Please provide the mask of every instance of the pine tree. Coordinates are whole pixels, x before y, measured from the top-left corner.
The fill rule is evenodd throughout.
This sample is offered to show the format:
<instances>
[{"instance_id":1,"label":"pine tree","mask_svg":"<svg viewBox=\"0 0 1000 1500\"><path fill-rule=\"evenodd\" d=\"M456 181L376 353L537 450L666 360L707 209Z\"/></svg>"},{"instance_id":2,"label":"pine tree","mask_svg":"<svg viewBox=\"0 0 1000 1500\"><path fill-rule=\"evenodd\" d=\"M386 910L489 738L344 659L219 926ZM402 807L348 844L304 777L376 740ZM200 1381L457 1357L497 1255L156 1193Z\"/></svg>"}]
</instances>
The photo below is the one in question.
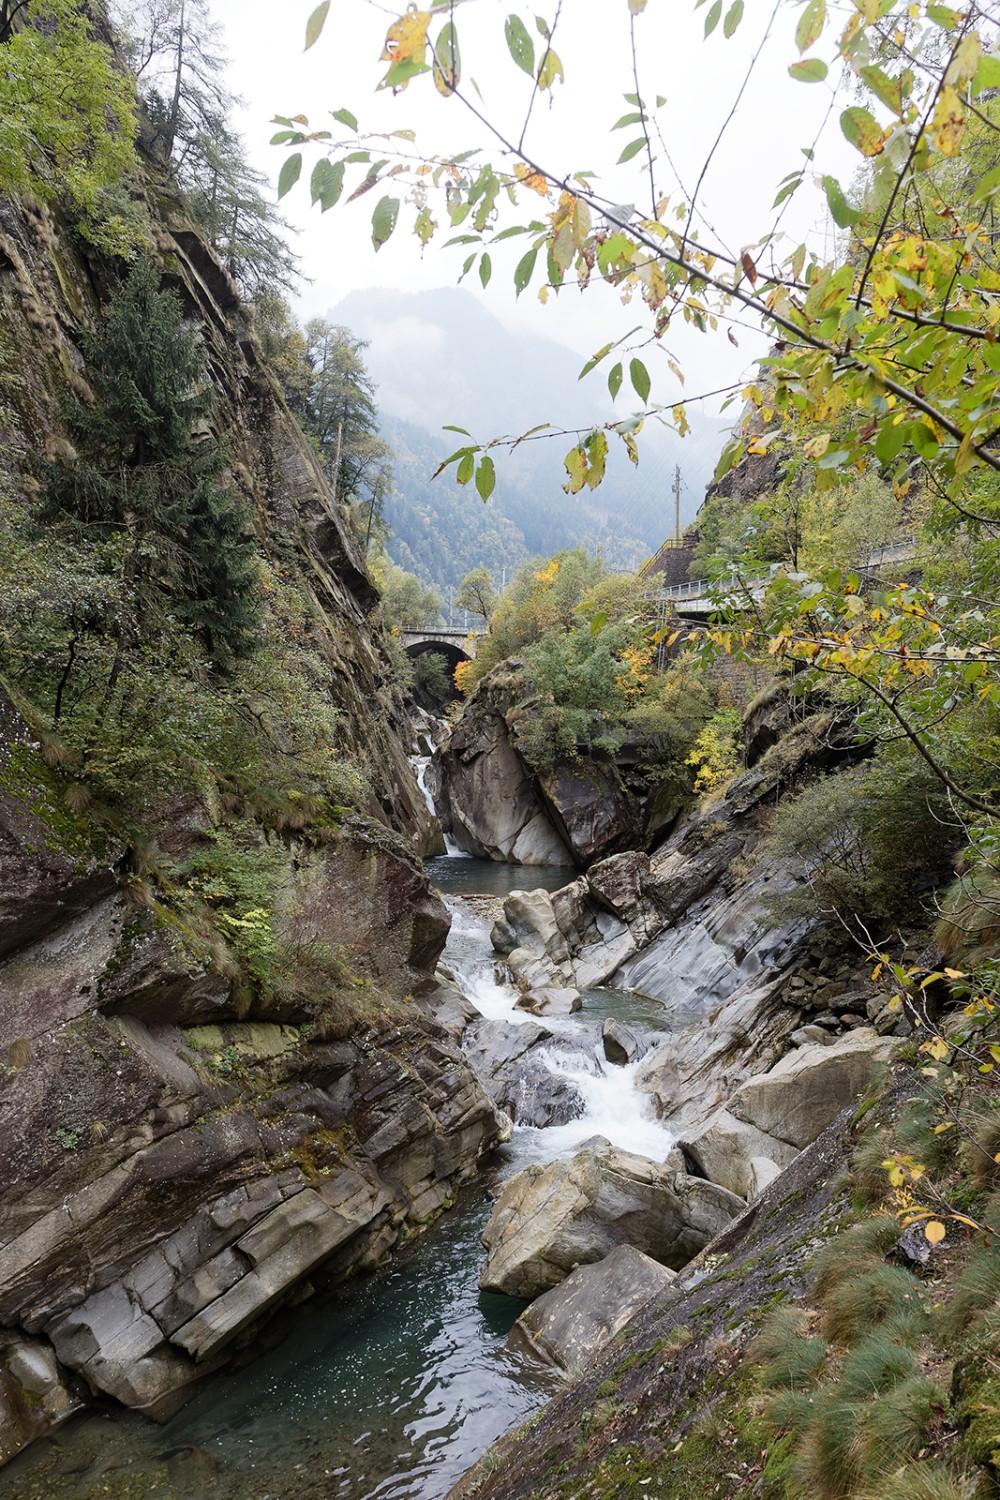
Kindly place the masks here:
<instances>
[{"instance_id":1,"label":"pine tree","mask_svg":"<svg viewBox=\"0 0 1000 1500\"><path fill-rule=\"evenodd\" d=\"M186 326L177 293L159 289L157 271L148 262L137 264L114 297L99 328L81 341L95 404L73 400L67 407L68 426L78 452L76 458L49 465L49 492L42 518L82 527L89 537L116 535L121 538L130 617L121 623L121 647L137 644L168 613L195 634L213 665L223 670L251 652L257 640L256 546L245 538L250 518L241 497L224 483L225 452L214 439L196 435L211 412L213 400L198 332Z\"/></svg>"}]
</instances>

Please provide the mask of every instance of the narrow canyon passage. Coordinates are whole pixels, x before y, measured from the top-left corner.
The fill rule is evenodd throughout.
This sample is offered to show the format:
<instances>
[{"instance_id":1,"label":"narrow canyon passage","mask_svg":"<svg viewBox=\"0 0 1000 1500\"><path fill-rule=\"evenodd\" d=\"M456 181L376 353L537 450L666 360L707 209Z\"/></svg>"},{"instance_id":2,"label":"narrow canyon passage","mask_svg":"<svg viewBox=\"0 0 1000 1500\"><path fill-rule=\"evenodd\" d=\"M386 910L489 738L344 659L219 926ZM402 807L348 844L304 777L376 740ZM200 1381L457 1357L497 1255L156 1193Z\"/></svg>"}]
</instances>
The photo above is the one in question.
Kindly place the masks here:
<instances>
[{"instance_id":1,"label":"narrow canyon passage","mask_svg":"<svg viewBox=\"0 0 1000 1500\"><path fill-rule=\"evenodd\" d=\"M84 1417L0 1472L0 1497L21 1500L89 1500L93 1497L212 1500L437 1500L496 1439L545 1401L563 1383L555 1374L507 1346L507 1334L524 1302L478 1290L478 1276L485 1253L479 1239L498 1185L529 1163L570 1156L582 1141L600 1133L625 1149L662 1160L674 1138L648 1114L649 1097L635 1090L635 1067L613 1067L599 1059L601 1022L611 1011L639 1031L655 1034L664 1024L658 1002L597 990L587 993L580 1014L546 1020L553 1037L541 1053L555 1086L569 1080L584 1102L583 1112L567 1122L543 1128L517 1127L488 1172L460 1194L457 1204L379 1273L347 1284L325 1304L309 1303L279 1318L273 1347L240 1370L217 1377L162 1429L122 1410ZM518 992L496 980L486 914L491 901L522 885L559 887L572 873L561 868L528 870L447 855L428 863L430 878L445 896L453 922L443 961L482 1016L517 1027L533 1019L513 1007Z\"/></svg>"}]
</instances>

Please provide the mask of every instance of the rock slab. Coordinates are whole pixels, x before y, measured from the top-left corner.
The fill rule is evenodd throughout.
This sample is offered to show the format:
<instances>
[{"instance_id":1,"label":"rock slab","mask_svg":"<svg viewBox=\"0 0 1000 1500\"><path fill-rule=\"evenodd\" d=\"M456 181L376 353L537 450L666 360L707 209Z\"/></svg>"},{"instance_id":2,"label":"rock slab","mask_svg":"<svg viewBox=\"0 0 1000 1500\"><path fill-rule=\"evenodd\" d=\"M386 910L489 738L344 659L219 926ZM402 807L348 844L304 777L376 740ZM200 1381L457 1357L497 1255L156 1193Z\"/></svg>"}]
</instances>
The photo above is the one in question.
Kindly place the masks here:
<instances>
[{"instance_id":1,"label":"rock slab","mask_svg":"<svg viewBox=\"0 0 1000 1500\"><path fill-rule=\"evenodd\" d=\"M621 1245L600 1261L574 1270L560 1285L538 1297L517 1321L516 1328L537 1356L571 1374L588 1366L641 1308L654 1297L668 1291L678 1275L631 1245Z\"/></svg>"},{"instance_id":2,"label":"rock slab","mask_svg":"<svg viewBox=\"0 0 1000 1500\"><path fill-rule=\"evenodd\" d=\"M529 1166L507 1183L481 1236L489 1254L480 1276L481 1288L530 1299L562 1282L576 1267L598 1261L622 1244L631 1244L676 1270L683 1266L745 1206L741 1199L724 1188L679 1170L677 1157L662 1164L615 1148L598 1137L569 1160Z\"/></svg>"}]
</instances>

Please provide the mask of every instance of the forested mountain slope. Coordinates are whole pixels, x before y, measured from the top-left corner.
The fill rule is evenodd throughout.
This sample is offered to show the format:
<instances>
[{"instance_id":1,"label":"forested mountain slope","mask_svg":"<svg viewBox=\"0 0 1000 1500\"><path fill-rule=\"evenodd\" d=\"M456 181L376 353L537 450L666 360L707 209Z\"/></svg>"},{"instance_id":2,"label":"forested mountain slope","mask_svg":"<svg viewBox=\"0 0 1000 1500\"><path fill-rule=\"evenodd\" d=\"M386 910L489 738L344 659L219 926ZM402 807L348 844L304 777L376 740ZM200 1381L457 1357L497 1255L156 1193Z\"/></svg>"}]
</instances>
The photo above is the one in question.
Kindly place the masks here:
<instances>
[{"instance_id":1,"label":"forested mountain slope","mask_svg":"<svg viewBox=\"0 0 1000 1500\"><path fill-rule=\"evenodd\" d=\"M454 423L482 438L525 432L546 421L557 429L610 420L615 413L600 388L578 380L582 361L559 343L506 330L469 292L448 288L423 293L355 292L343 300L329 316L369 341L365 359L377 387L383 435L394 452L395 492L386 504L390 556L429 583L453 587L472 566L483 563L499 578L527 559L577 545L599 550L613 568L633 568L672 531L674 520L674 465L682 469L682 521L690 519L703 497L730 423L691 412L692 431L685 439L647 423L638 466L632 467L623 451L611 453L606 482L596 491L565 495L563 457L571 439L555 436L525 443L498 467L497 488L484 507L472 490L456 487L451 471L432 482L434 469L462 440L441 428Z\"/></svg>"}]
</instances>

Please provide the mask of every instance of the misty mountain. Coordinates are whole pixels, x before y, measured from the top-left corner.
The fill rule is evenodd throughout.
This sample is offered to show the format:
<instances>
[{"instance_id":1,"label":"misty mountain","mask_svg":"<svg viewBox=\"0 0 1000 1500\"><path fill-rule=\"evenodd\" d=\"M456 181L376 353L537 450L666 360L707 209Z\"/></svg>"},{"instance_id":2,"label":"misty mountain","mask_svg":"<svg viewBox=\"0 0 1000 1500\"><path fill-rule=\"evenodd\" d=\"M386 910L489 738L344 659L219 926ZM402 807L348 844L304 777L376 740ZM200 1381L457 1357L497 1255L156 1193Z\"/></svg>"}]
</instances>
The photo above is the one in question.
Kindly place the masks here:
<instances>
[{"instance_id":1,"label":"misty mountain","mask_svg":"<svg viewBox=\"0 0 1000 1500\"><path fill-rule=\"evenodd\" d=\"M729 423L691 412L692 433L685 440L657 424L648 424L640 440L640 463L635 467L612 434L606 481L596 490L569 497L563 490L563 458L573 439L559 436L525 443L509 454L497 453L497 486L486 506L471 487L457 487L452 470L431 481L436 466L464 440L442 427L457 424L482 442L502 434L518 435L543 422L566 428L602 423L628 412L627 403L616 413L599 380L579 382L581 358L555 341L508 330L471 294L456 287L418 293L359 291L347 296L328 316L369 342L365 360L376 387L383 435L395 453L395 492L385 508L392 532L388 548L395 561L448 592L471 567L484 562L499 580L528 558L581 544L599 550L613 568L635 568L674 528L674 464L682 470L681 524L699 508Z\"/></svg>"}]
</instances>

